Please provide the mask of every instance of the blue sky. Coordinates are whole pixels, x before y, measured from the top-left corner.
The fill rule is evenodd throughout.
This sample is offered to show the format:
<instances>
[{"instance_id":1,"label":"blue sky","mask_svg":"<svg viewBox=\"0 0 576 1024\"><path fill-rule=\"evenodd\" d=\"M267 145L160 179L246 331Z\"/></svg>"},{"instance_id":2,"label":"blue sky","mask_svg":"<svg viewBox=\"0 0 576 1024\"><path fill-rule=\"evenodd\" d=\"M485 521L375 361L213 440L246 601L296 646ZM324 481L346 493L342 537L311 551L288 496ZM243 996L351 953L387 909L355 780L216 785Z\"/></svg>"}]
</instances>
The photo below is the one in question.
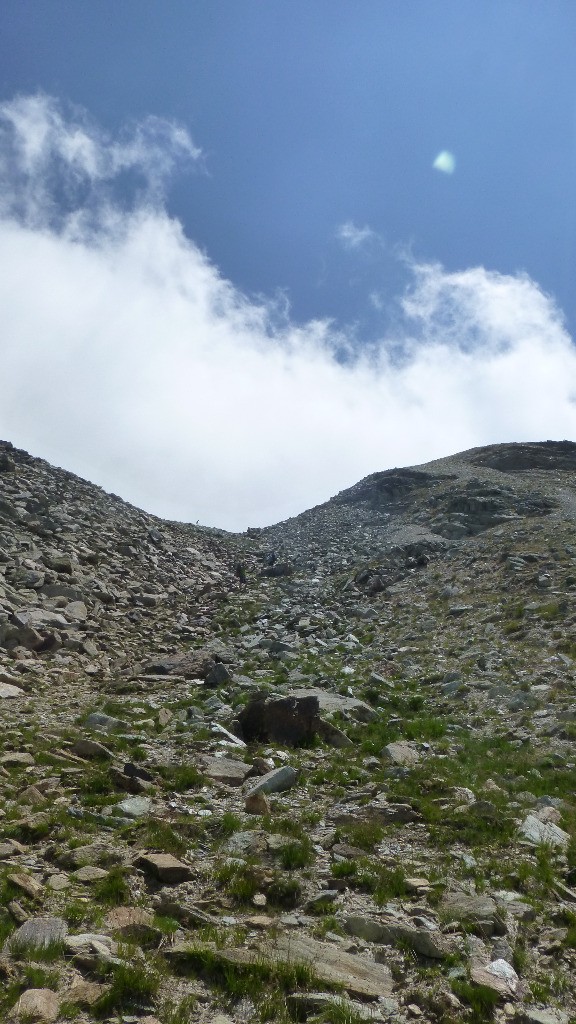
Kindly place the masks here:
<instances>
[{"instance_id":1,"label":"blue sky","mask_svg":"<svg viewBox=\"0 0 576 1024\"><path fill-rule=\"evenodd\" d=\"M21 252L18 274L12 279L4 334L10 389L0 408L0 432L160 513L238 527L295 513L371 471L492 441L574 434L576 380L572 361L576 314L576 8L572 0L191 0L80 3L76 0L4 0L0 57L5 253ZM157 305L175 310L170 334L150 335L139 358L151 366L164 350L165 390L155 398L161 441L130 425L121 367L130 363L151 317L138 318L156 288ZM82 393L87 350L97 401L90 416L80 401L64 416L37 403L36 419L23 399L22 376L38 361L54 366ZM122 245L125 294L140 280L130 304L113 315L106 277ZM50 291L62 296L59 311L42 292L34 273L46 242L53 246ZM178 449L179 480L187 465L196 467L197 493L161 475L166 453ZM195 422L183 394L180 419L174 412L169 380L185 381L201 412ZM153 398L140 380L130 410L135 423ZM70 140L80 131L91 147L91 164L71 156ZM180 311L174 279L196 296ZM107 368L112 337L120 368L116 377ZM441 170L432 165L444 150L454 158ZM212 391L220 425L214 425L206 395ZM437 378L438 407L423 385ZM73 441L65 422L84 416ZM90 295L81 306L77 274ZM166 263L151 271L155 247ZM21 182L27 181L27 214L22 207ZM77 348L60 347L69 329ZM199 281L206 290L202 309L197 306ZM117 340L119 318L125 323L124 341ZM43 156L36 144L42 120ZM319 439L307 463L311 436Z\"/></svg>"}]
</instances>

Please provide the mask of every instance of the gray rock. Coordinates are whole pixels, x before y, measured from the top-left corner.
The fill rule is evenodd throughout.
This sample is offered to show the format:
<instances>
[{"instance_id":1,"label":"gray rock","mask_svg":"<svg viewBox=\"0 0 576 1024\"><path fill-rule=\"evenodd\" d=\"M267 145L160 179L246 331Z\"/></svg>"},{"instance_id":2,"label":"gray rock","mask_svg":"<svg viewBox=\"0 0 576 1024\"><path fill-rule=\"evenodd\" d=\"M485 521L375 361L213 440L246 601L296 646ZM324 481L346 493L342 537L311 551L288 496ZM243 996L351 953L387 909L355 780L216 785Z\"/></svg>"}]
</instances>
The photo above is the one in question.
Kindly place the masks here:
<instances>
[{"instance_id":1,"label":"gray rock","mask_svg":"<svg viewBox=\"0 0 576 1024\"><path fill-rule=\"evenodd\" d=\"M533 1006L524 1006L520 1012L520 1016L516 1018L523 1024L569 1024L570 1015L559 1009L553 1008L547 1008L543 1009Z\"/></svg>"},{"instance_id":2,"label":"gray rock","mask_svg":"<svg viewBox=\"0 0 576 1024\"><path fill-rule=\"evenodd\" d=\"M451 950L450 944L438 929L434 928L418 927L393 919L375 920L359 916L349 916L344 919L344 927L348 933L372 942L380 944L392 944L401 943L408 946L420 955L435 959L442 959L448 955Z\"/></svg>"},{"instance_id":3,"label":"gray rock","mask_svg":"<svg viewBox=\"0 0 576 1024\"><path fill-rule=\"evenodd\" d=\"M214 781L220 782L234 787L241 786L252 770L252 767L244 762L233 760L229 758L223 758L211 757L204 761L202 768L205 775Z\"/></svg>"},{"instance_id":4,"label":"gray rock","mask_svg":"<svg viewBox=\"0 0 576 1024\"><path fill-rule=\"evenodd\" d=\"M521 835L530 843L535 846L545 844L555 847L562 848L566 848L571 840L569 834L551 822L543 822L534 815L529 814L522 823L519 830Z\"/></svg>"},{"instance_id":5,"label":"gray rock","mask_svg":"<svg viewBox=\"0 0 576 1024\"><path fill-rule=\"evenodd\" d=\"M487 937L506 934L506 925L494 899L486 895L473 895L460 891L446 893L441 901L439 909L443 914L456 921L469 925L476 934Z\"/></svg>"},{"instance_id":6,"label":"gray rock","mask_svg":"<svg viewBox=\"0 0 576 1024\"><path fill-rule=\"evenodd\" d=\"M297 781L299 774L297 770L290 766L286 765L279 768L274 769L263 776L252 786L246 794L246 798L257 793L271 793L284 791L293 787Z\"/></svg>"},{"instance_id":7,"label":"gray rock","mask_svg":"<svg viewBox=\"0 0 576 1024\"><path fill-rule=\"evenodd\" d=\"M68 926L63 919L55 917L35 917L28 920L10 936L5 945L10 951L21 951L47 948L53 945L63 943L68 933Z\"/></svg>"},{"instance_id":8,"label":"gray rock","mask_svg":"<svg viewBox=\"0 0 576 1024\"><path fill-rule=\"evenodd\" d=\"M0 682L0 699L19 697L25 696L22 689L14 685L8 683Z\"/></svg>"},{"instance_id":9,"label":"gray rock","mask_svg":"<svg viewBox=\"0 0 576 1024\"><path fill-rule=\"evenodd\" d=\"M416 765L420 760L419 752L415 749L411 743L407 741L396 741L386 745L382 752L382 757L397 765L409 767Z\"/></svg>"},{"instance_id":10,"label":"gray rock","mask_svg":"<svg viewBox=\"0 0 576 1024\"><path fill-rule=\"evenodd\" d=\"M133 819L147 816L151 812L152 806L152 802L150 798L139 796L135 796L124 799L116 804L113 809L114 815L121 815Z\"/></svg>"},{"instance_id":11,"label":"gray rock","mask_svg":"<svg viewBox=\"0 0 576 1024\"><path fill-rule=\"evenodd\" d=\"M114 732L128 729L128 723L119 719L101 712L92 712L86 720L85 725L89 728L100 730L107 732Z\"/></svg>"}]
</instances>

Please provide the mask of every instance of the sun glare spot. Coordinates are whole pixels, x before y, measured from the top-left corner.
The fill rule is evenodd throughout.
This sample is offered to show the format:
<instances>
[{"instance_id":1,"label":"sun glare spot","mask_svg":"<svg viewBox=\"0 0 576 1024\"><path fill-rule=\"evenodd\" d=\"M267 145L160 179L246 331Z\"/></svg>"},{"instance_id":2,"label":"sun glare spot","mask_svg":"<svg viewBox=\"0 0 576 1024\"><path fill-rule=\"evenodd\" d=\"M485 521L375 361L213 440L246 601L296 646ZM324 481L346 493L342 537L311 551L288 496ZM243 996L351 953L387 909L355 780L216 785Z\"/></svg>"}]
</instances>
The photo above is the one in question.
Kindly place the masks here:
<instances>
[{"instance_id":1,"label":"sun glare spot","mask_svg":"<svg viewBox=\"0 0 576 1024\"><path fill-rule=\"evenodd\" d=\"M447 174L451 174L454 172L456 164L455 157L451 152L444 150L437 155L432 166L437 170Z\"/></svg>"}]
</instances>

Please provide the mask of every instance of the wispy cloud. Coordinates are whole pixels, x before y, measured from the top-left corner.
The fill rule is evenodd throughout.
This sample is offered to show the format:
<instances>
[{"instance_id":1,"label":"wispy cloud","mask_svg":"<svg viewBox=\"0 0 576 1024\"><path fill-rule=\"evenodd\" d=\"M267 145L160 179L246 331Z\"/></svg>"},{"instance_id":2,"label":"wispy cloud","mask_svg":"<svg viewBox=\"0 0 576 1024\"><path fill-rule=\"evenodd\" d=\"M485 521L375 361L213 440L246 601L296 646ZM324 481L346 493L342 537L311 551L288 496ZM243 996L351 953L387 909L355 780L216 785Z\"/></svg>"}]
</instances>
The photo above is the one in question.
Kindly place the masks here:
<instances>
[{"instance_id":1,"label":"wispy cloud","mask_svg":"<svg viewBox=\"0 0 576 1024\"><path fill-rule=\"evenodd\" d=\"M368 226L359 227L351 221L347 221L338 227L336 231L336 236L346 249L356 250L361 248L368 243L376 241L379 237L377 233Z\"/></svg>"},{"instance_id":2,"label":"wispy cloud","mask_svg":"<svg viewBox=\"0 0 576 1024\"><path fill-rule=\"evenodd\" d=\"M79 473L157 514L234 528L273 522L309 507L370 472L393 465L410 464L480 444L502 440L576 436L576 409L571 382L576 379L576 352L553 300L525 275L503 275L478 267L451 274L436 264L411 264L411 285L398 300L400 314L394 333L352 358L346 334L326 320L297 325L272 302L254 302L227 281L162 205L160 183L180 159L197 161L200 153L181 127L137 125L119 139L108 139L81 114L66 115L52 99L19 99L0 110L0 151L3 203L0 224L0 366L0 436ZM141 184L130 191L121 179L127 165Z\"/></svg>"}]
</instances>

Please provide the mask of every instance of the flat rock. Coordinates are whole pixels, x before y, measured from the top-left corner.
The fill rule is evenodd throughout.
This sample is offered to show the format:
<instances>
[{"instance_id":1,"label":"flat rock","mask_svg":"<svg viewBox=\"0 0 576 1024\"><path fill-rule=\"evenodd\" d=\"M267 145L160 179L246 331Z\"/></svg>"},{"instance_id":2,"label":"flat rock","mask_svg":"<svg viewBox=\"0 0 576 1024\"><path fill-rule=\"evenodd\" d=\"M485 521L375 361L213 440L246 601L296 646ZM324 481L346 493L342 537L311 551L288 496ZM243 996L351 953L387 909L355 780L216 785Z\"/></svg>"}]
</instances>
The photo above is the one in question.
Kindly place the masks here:
<instances>
[{"instance_id":1,"label":"flat rock","mask_svg":"<svg viewBox=\"0 0 576 1024\"><path fill-rule=\"evenodd\" d=\"M542 1008L531 1006L526 1006L520 1011L520 1015L517 1019L523 1024L569 1024L570 1015L561 1010L554 1008Z\"/></svg>"},{"instance_id":2,"label":"flat rock","mask_svg":"<svg viewBox=\"0 0 576 1024\"><path fill-rule=\"evenodd\" d=\"M88 865L77 869L73 872L72 877L74 880L85 884L92 884L105 878L108 874L108 870L95 866L90 866Z\"/></svg>"},{"instance_id":3,"label":"flat rock","mask_svg":"<svg viewBox=\"0 0 576 1024\"><path fill-rule=\"evenodd\" d=\"M0 766L7 767L5 768L24 766L30 766L35 763L34 758L30 753L24 752L10 751L0 757Z\"/></svg>"},{"instance_id":4,"label":"flat rock","mask_svg":"<svg viewBox=\"0 0 576 1024\"><path fill-rule=\"evenodd\" d=\"M395 944L399 943L406 945L420 955L435 959L444 959L451 951L450 944L438 929L430 929L423 927L416 927L394 919L376 920L359 916L349 916L344 919L344 928L350 934L378 944Z\"/></svg>"},{"instance_id":5,"label":"flat rock","mask_svg":"<svg viewBox=\"0 0 576 1024\"><path fill-rule=\"evenodd\" d=\"M136 866L151 874L164 883L173 885L192 880L194 876L192 869L170 854L159 853L161 854L141 854L134 862Z\"/></svg>"},{"instance_id":6,"label":"flat rock","mask_svg":"<svg viewBox=\"0 0 576 1024\"><path fill-rule=\"evenodd\" d=\"M318 688L311 687L306 689L296 689L290 690L288 696L298 699L309 696L315 697L318 701L319 711L329 715L340 712L347 712L359 721L368 722L374 721L377 717L377 712L367 703L357 698L338 694Z\"/></svg>"},{"instance_id":7,"label":"flat rock","mask_svg":"<svg viewBox=\"0 0 576 1024\"><path fill-rule=\"evenodd\" d=\"M214 781L222 783L231 786L241 786L252 769L252 767L244 762L239 761L228 758L209 757L203 764L203 772L206 776Z\"/></svg>"},{"instance_id":8,"label":"flat rock","mask_svg":"<svg viewBox=\"0 0 576 1024\"><path fill-rule=\"evenodd\" d=\"M217 951L224 963L236 964L248 964L266 959L281 963L304 963L312 968L316 976L328 984L339 985L352 995L370 999L391 995L393 985L392 976L388 967L358 955L349 954L332 944L324 943L304 935L280 934L274 943L267 943L253 950L242 947L228 947ZM194 949L198 950L202 945L181 942L166 951L167 958L173 962L185 964Z\"/></svg>"},{"instance_id":9,"label":"flat rock","mask_svg":"<svg viewBox=\"0 0 576 1024\"><path fill-rule=\"evenodd\" d=\"M67 952L73 955L81 951L85 951L91 949L96 945L104 946L111 951L115 948L115 944L110 936L97 933L82 933L74 935L68 935L65 941L65 948Z\"/></svg>"}]
</instances>

